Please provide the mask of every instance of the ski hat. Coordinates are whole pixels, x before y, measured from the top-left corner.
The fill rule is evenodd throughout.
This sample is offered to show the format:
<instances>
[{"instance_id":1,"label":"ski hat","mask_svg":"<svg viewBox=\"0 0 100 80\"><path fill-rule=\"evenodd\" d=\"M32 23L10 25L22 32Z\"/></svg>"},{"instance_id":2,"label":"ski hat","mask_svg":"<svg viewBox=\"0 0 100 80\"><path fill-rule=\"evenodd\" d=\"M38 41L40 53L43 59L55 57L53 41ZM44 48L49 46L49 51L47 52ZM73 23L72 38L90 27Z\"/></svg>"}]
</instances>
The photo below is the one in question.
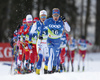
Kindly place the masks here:
<instances>
[{"instance_id":1,"label":"ski hat","mask_svg":"<svg viewBox=\"0 0 100 80\"><path fill-rule=\"evenodd\" d=\"M55 14L56 13L60 15L60 10L57 8L53 8L52 13L53 14Z\"/></svg>"},{"instance_id":2,"label":"ski hat","mask_svg":"<svg viewBox=\"0 0 100 80\"><path fill-rule=\"evenodd\" d=\"M22 22L23 23L25 24L26 22L26 18L24 18Z\"/></svg>"},{"instance_id":3,"label":"ski hat","mask_svg":"<svg viewBox=\"0 0 100 80\"><path fill-rule=\"evenodd\" d=\"M43 14L45 14L47 17L47 11L45 10L41 10L39 14L41 16Z\"/></svg>"},{"instance_id":4,"label":"ski hat","mask_svg":"<svg viewBox=\"0 0 100 80\"><path fill-rule=\"evenodd\" d=\"M33 23L37 22L38 20L39 22L39 18L37 17L36 17L33 19Z\"/></svg>"},{"instance_id":5,"label":"ski hat","mask_svg":"<svg viewBox=\"0 0 100 80\"><path fill-rule=\"evenodd\" d=\"M28 14L26 17L26 22L32 22L33 20L32 15Z\"/></svg>"}]
</instances>

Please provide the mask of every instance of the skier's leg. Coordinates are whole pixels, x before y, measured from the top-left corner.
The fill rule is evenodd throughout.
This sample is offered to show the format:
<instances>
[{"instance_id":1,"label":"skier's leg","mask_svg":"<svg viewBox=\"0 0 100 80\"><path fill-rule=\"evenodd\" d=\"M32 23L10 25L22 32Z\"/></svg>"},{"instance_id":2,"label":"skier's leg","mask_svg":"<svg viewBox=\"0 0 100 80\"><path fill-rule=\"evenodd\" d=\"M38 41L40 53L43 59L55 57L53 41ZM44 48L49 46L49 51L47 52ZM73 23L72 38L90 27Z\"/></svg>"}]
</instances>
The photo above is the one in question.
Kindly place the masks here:
<instances>
[{"instance_id":1,"label":"skier's leg","mask_svg":"<svg viewBox=\"0 0 100 80\"><path fill-rule=\"evenodd\" d=\"M63 48L61 49L60 60L61 58L60 65L60 72L64 71L63 70L63 65L65 58L65 48Z\"/></svg>"},{"instance_id":2,"label":"skier's leg","mask_svg":"<svg viewBox=\"0 0 100 80\"><path fill-rule=\"evenodd\" d=\"M71 55L72 63L72 73L74 71L74 67L73 63L74 61L74 57L75 51L73 51L75 50L71 51Z\"/></svg>"},{"instance_id":3,"label":"skier's leg","mask_svg":"<svg viewBox=\"0 0 100 80\"><path fill-rule=\"evenodd\" d=\"M21 67L22 59L23 51L22 44L20 44L19 49L18 62L18 68L17 68L20 73L21 71L21 69L22 65Z\"/></svg>"},{"instance_id":4,"label":"skier's leg","mask_svg":"<svg viewBox=\"0 0 100 80\"><path fill-rule=\"evenodd\" d=\"M86 50L84 50L82 56L82 60L83 64L82 71L84 71L85 67L85 63L84 62L86 54Z\"/></svg>"},{"instance_id":5,"label":"skier's leg","mask_svg":"<svg viewBox=\"0 0 100 80\"><path fill-rule=\"evenodd\" d=\"M61 47L59 50L59 56L57 57L57 61L56 72L60 72L60 63L61 57L60 59Z\"/></svg>"},{"instance_id":6,"label":"skier's leg","mask_svg":"<svg viewBox=\"0 0 100 80\"><path fill-rule=\"evenodd\" d=\"M52 72L55 72L56 70L57 62L57 58L59 55L59 46L60 48L59 44L55 44L54 48L53 46L54 56L53 64L53 68Z\"/></svg>"},{"instance_id":7,"label":"skier's leg","mask_svg":"<svg viewBox=\"0 0 100 80\"><path fill-rule=\"evenodd\" d=\"M49 47L49 55L48 68L48 73L51 73L53 64L53 58L54 52L53 51L53 47Z\"/></svg>"},{"instance_id":8,"label":"skier's leg","mask_svg":"<svg viewBox=\"0 0 100 80\"><path fill-rule=\"evenodd\" d=\"M67 62L67 72L69 72L69 63L70 59L69 50L67 52L67 59L68 57Z\"/></svg>"},{"instance_id":9,"label":"skier's leg","mask_svg":"<svg viewBox=\"0 0 100 80\"><path fill-rule=\"evenodd\" d=\"M82 53L82 52L83 51L79 50L79 54L78 57L79 55L78 62L78 72L80 69L80 63L82 55L81 57Z\"/></svg>"},{"instance_id":10,"label":"skier's leg","mask_svg":"<svg viewBox=\"0 0 100 80\"><path fill-rule=\"evenodd\" d=\"M29 72L29 54L30 56L29 51L28 45L27 43L24 49L25 58L24 67L25 72Z\"/></svg>"},{"instance_id":11,"label":"skier's leg","mask_svg":"<svg viewBox=\"0 0 100 80\"><path fill-rule=\"evenodd\" d=\"M36 70L36 74L40 75L38 74L40 74L40 70L42 65L43 57L43 46L41 42L41 45L38 41L39 46L38 47L38 53L39 59L37 63Z\"/></svg>"},{"instance_id":12,"label":"skier's leg","mask_svg":"<svg viewBox=\"0 0 100 80\"><path fill-rule=\"evenodd\" d=\"M37 57L36 45L34 44L33 43L32 50L30 52L30 61L31 67L30 65L31 71L34 71L34 67Z\"/></svg>"},{"instance_id":13,"label":"skier's leg","mask_svg":"<svg viewBox=\"0 0 100 80\"><path fill-rule=\"evenodd\" d=\"M45 63L44 70L44 74L47 74L48 66L49 56L47 44L44 44L44 49L43 47L44 51Z\"/></svg>"}]
</instances>

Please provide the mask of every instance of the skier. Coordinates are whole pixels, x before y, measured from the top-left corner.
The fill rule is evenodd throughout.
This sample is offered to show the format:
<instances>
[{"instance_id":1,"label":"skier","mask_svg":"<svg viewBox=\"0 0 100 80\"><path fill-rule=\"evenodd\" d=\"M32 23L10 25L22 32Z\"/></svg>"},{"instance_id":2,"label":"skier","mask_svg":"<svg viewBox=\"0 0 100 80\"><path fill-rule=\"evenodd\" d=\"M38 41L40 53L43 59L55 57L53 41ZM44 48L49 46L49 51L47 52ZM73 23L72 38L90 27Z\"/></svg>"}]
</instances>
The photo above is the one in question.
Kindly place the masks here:
<instances>
[{"instance_id":1,"label":"skier","mask_svg":"<svg viewBox=\"0 0 100 80\"><path fill-rule=\"evenodd\" d=\"M43 58L43 56L45 60L44 73L45 75L47 73L48 65L48 57L49 57L47 43L47 35L48 35L47 31L47 27L46 25L43 29L43 39L42 40L38 39L37 40L37 50L39 58L38 62L37 63L36 70L36 74L40 74L40 70L42 65ZM47 12L45 10L41 10L39 14L40 20L36 22L33 26L31 30L30 35L33 35L34 32L37 31L39 37L39 35L41 30L41 26L42 26L44 21L46 20L47 16Z\"/></svg>"},{"instance_id":2,"label":"skier","mask_svg":"<svg viewBox=\"0 0 100 80\"><path fill-rule=\"evenodd\" d=\"M15 64L14 73L16 73L17 69L18 66L17 65L18 63L17 62L18 52L19 48L17 44L18 40L18 33L20 29L20 25L19 24L14 32L12 40L13 46L13 51L12 49L14 60L15 60Z\"/></svg>"},{"instance_id":3,"label":"skier","mask_svg":"<svg viewBox=\"0 0 100 80\"><path fill-rule=\"evenodd\" d=\"M48 34L47 43L48 47L49 51L48 49L49 55L48 69L48 73L50 73L50 74L55 72L56 71L57 59L58 55L59 57L59 49L61 41L60 39L62 35L62 33L65 27L66 30L67 28L68 30L69 26L67 22L66 21L63 25L63 22L61 18L60 17L60 10L58 8L54 8L52 11L52 17L54 18L50 18L46 20L45 21L43 26L42 24L41 28L41 32L39 36L39 39L43 39L42 35L43 31L42 32L44 25L47 26L48 28Z\"/></svg>"},{"instance_id":4,"label":"skier","mask_svg":"<svg viewBox=\"0 0 100 80\"><path fill-rule=\"evenodd\" d=\"M31 34L29 31L29 47L30 51L29 49L30 53L30 62L31 72L34 72L35 67L35 63L36 63L38 59L37 54L36 44L37 38L37 32L35 30L34 34ZM33 26L38 20L39 22L39 18L37 17L36 16L33 20ZM30 30L31 32L31 29Z\"/></svg>"},{"instance_id":5,"label":"skier","mask_svg":"<svg viewBox=\"0 0 100 80\"><path fill-rule=\"evenodd\" d=\"M27 25L26 25L26 18L23 19L22 24L18 32L18 40L17 40L17 46L18 46L18 64L17 65L18 65L17 72L18 72L18 74L22 74L20 72L23 71L24 62L23 62L24 61L24 50L23 50L25 46L24 46L25 43L24 42L25 42L25 36L23 35L24 29L26 29L27 28ZM23 64L22 64L23 63Z\"/></svg>"},{"instance_id":6,"label":"skier","mask_svg":"<svg viewBox=\"0 0 100 80\"><path fill-rule=\"evenodd\" d=\"M72 43L71 45L68 41L68 47L69 45L67 53L68 60L67 69L67 73L69 70L69 62L71 58L72 69L72 73L74 70L74 66L73 65L74 59L75 51L77 47L77 43L75 39L72 37L71 36Z\"/></svg>"},{"instance_id":7,"label":"skier","mask_svg":"<svg viewBox=\"0 0 100 80\"><path fill-rule=\"evenodd\" d=\"M69 35L64 32L61 38L61 42L60 49L61 49L60 56L60 72L62 72L64 68L64 72L65 70L65 58L66 52L65 48L68 40L67 41L68 36Z\"/></svg>"},{"instance_id":8,"label":"skier","mask_svg":"<svg viewBox=\"0 0 100 80\"><path fill-rule=\"evenodd\" d=\"M33 24L33 20L32 15L28 14L26 17L26 23L27 27L24 31L23 33L25 36L25 46L24 50L25 58L24 67L24 71L27 73L31 72L30 68L29 70L29 66L30 52L31 52L28 44L29 42L29 33L31 29Z\"/></svg>"},{"instance_id":9,"label":"skier","mask_svg":"<svg viewBox=\"0 0 100 80\"><path fill-rule=\"evenodd\" d=\"M87 44L92 45L90 42L85 39L85 36L81 36L81 39L78 40L78 45L79 51L79 55L78 68L78 72L80 69L80 62L81 60L80 59L82 58L83 65L82 70L83 72L85 68L84 60L86 55L87 45Z\"/></svg>"},{"instance_id":10,"label":"skier","mask_svg":"<svg viewBox=\"0 0 100 80\"><path fill-rule=\"evenodd\" d=\"M65 48L68 47L66 45L70 38L69 34L67 33L70 32L70 27L71 26L67 25L67 30L66 28L67 32L65 31L63 31L61 39L61 43L60 48L61 49L60 52L60 72L64 71L63 70L63 68L65 72L66 71L65 68L65 60L66 52ZM63 23L66 23L67 22L64 16L61 16L61 18L63 21Z\"/></svg>"},{"instance_id":11,"label":"skier","mask_svg":"<svg viewBox=\"0 0 100 80\"><path fill-rule=\"evenodd\" d=\"M19 32L20 35L22 35L20 43L21 43L21 45L19 49L19 57L20 55L19 60L19 66L20 64L19 69L20 69L22 65L22 70L21 71L22 73L27 72L27 73L30 72L29 67L29 49L28 45L29 39L29 29L32 27L33 21L32 15L28 14L26 17L26 24L22 26ZM25 54L25 62L22 62L22 61L24 57ZM23 69L22 63L25 63L23 64L24 66L24 72Z\"/></svg>"}]
</instances>

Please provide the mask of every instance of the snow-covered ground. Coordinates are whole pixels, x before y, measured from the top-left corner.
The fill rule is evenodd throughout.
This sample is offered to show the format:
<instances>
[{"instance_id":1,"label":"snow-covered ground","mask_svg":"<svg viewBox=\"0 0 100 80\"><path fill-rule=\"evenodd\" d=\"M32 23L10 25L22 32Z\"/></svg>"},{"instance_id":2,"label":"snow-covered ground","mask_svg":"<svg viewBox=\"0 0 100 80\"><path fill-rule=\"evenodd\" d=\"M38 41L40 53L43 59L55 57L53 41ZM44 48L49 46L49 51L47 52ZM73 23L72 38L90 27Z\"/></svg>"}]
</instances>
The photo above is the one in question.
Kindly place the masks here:
<instances>
[{"instance_id":1,"label":"snow-covered ground","mask_svg":"<svg viewBox=\"0 0 100 80\"><path fill-rule=\"evenodd\" d=\"M71 68L69 72L58 73L50 74L43 74L43 69L42 67L41 73L42 74L38 75L34 73L27 74L21 75L11 75L10 72L10 68L12 68L8 65L12 63L10 62L0 62L0 80L100 80L100 53L93 53L95 54L91 53L88 53L85 60L85 70L83 73L80 69L80 71L77 71L77 67L78 61L77 62L78 58L78 56L76 53L74 64L75 68L74 66L75 71L73 72L71 72ZM67 66L67 62L65 65ZM82 68L82 63L81 66Z\"/></svg>"}]
</instances>

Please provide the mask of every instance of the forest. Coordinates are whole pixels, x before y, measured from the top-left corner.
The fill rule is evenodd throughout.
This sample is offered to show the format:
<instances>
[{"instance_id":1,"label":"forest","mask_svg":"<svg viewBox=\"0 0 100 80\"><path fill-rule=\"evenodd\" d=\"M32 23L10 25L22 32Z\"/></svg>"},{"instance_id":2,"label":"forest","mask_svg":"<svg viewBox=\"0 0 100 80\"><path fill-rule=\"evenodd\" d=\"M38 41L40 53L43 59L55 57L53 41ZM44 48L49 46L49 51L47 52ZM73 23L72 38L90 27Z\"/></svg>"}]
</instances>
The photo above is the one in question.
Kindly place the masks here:
<instances>
[{"instance_id":1,"label":"forest","mask_svg":"<svg viewBox=\"0 0 100 80\"><path fill-rule=\"evenodd\" d=\"M93 49L98 49L100 51L100 19L99 20L100 14L100 0L4 0L0 0L0 42L4 43L5 42L9 42L12 35L14 31L20 23L21 26L23 18L25 18L27 14L32 14L33 18L35 17L39 17L39 11L43 9L47 10L48 14L48 18L51 17L52 17L52 9L55 8L59 8L61 13L61 16L65 16L67 21L69 24L71 28L71 33L73 37L77 39L84 35L86 39L88 39L93 45Z\"/></svg>"}]
</instances>

